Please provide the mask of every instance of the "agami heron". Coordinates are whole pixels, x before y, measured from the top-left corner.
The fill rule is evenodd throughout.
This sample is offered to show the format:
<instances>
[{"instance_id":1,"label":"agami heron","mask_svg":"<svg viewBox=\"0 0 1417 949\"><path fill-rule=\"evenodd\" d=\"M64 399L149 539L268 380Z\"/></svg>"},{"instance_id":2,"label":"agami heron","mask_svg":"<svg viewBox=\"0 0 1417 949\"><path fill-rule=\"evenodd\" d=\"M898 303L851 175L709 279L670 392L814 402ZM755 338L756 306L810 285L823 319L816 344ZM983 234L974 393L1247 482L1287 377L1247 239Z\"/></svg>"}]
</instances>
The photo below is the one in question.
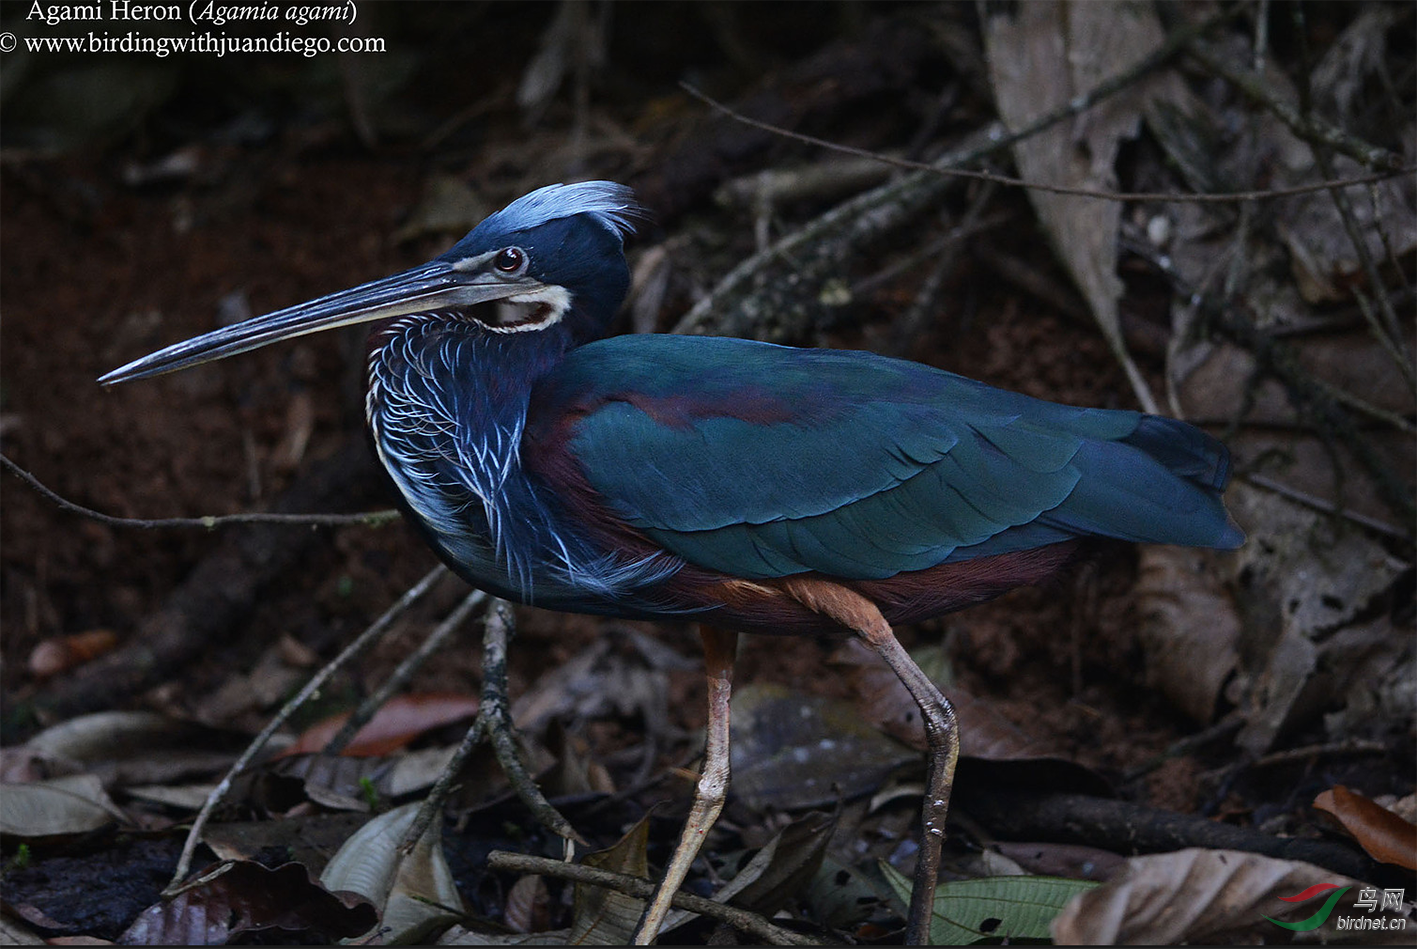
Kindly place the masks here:
<instances>
[{"instance_id":1,"label":"agami heron","mask_svg":"<svg viewBox=\"0 0 1417 949\"><path fill-rule=\"evenodd\" d=\"M739 339L658 335L603 337L630 284L622 244L640 212L629 189L610 181L541 187L488 217L446 253L423 266L172 345L101 377L106 384L169 372L332 327L369 322L366 415L374 447L414 522L441 558L466 581L499 596L552 609L638 619L700 620L710 683L706 754L689 821L636 937L651 942L724 800L728 777L729 696L736 633L831 633L859 636L891 666L921 708L930 752L920 854L906 933L910 942L925 942L958 740L950 705L895 640L891 625L936 616L1046 578L1072 559L1088 537L1230 549L1243 540L1220 501L1230 470L1225 446L1184 422L1132 412L1063 406L1008 392L924 365L860 352L805 350Z\"/></svg>"}]
</instances>

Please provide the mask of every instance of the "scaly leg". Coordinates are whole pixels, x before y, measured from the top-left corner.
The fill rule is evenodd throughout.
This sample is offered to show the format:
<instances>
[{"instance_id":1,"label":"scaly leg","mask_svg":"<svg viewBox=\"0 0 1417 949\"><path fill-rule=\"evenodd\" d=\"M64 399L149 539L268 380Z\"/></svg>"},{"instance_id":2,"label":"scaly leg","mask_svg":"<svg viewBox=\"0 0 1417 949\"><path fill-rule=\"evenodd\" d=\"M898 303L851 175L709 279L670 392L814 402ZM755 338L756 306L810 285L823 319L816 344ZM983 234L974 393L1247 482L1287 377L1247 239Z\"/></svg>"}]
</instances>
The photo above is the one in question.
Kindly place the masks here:
<instances>
[{"instance_id":1,"label":"scaly leg","mask_svg":"<svg viewBox=\"0 0 1417 949\"><path fill-rule=\"evenodd\" d=\"M848 588L820 579L793 579L784 584L785 591L807 607L825 615L856 633L888 664L909 691L922 712L928 749L927 791L922 806L922 837L907 920L906 943L912 945L929 945L930 925L948 807L959 751L959 738L954 710L946 698L916 664L896 639L890 626L874 604Z\"/></svg>"},{"instance_id":2,"label":"scaly leg","mask_svg":"<svg viewBox=\"0 0 1417 949\"><path fill-rule=\"evenodd\" d=\"M731 682L736 652L737 634L704 626L700 632L704 648L707 677L709 714L704 762L691 810L662 882L645 912L634 940L635 945L649 945L654 942L671 907L671 902L684 880L708 833L723 808L730 774L729 737Z\"/></svg>"}]
</instances>

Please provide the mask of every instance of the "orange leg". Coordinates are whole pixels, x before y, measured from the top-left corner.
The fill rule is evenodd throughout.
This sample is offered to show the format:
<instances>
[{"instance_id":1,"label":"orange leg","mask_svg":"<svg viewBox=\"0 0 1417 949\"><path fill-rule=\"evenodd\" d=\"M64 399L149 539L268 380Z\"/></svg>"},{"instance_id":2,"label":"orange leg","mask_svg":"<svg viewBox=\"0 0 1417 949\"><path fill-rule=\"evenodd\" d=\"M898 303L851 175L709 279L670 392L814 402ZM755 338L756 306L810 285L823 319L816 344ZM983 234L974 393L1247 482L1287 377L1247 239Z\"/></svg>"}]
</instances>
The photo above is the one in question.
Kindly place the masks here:
<instances>
[{"instance_id":1,"label":"orange leg","mask_svg":"<svg viewBox=\"0 0 1417 949\"><path fill-rule=\"evenodd\" d=\"M730 774L729 738L731 682L736 652L737 634L704 626L700 631L705 653L709 713L704 763L691 810L662 882L645 912L634 940L635 945L649 945L654 942L670 909L672 899L682 884L709 831L723 808Z\"/></svg>"},{"instance_id":2,"label":"orange leg","mask_svg":"<svg viewBox=\"0 0 1417 949\"><path fill-rule=\"evenodd\" d=\"M929 945L930 924L953 779L959 755L959 737L954 711L949 702L900 645L887 621L873 603L850 589L825 581L813 579L791 579L784 584L785 591L810 609L827 616L857 634L890 666L915 700L922 713L928 748L927 790L922 806L922 837L907 920L906 943L912 945Z\"/></svg>"}]
</instances>

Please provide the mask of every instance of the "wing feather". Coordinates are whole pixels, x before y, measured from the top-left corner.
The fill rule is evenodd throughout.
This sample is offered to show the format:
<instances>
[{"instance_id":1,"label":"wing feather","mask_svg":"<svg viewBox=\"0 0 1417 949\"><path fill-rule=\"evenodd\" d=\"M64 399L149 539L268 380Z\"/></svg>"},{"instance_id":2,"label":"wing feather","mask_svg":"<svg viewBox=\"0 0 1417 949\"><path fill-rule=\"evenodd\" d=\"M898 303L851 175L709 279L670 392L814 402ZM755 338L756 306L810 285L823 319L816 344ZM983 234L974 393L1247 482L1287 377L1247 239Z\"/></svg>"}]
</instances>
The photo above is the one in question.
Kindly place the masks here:
<instances>
[{"instance_id":1,"label":"wing feather","mask_svg":"<svg viewBox=\"0 0 1417 949\"><path fill-rule=\"evenodd\" d=\"M1224 447L1190 426L1133 412L1077 408L1040 401L917 364L863 353L794 349L738 339L624 335L575 349L548 380L533 407L533 426L573 415L565 446L591 485L619 517L687 562L746 578L780 577L810 571L852 579L877 579L950 561L1035 547L1083 535L1231 547L1241 539L1218 501L1228 464Z\"/></svg>"}]
</instances>

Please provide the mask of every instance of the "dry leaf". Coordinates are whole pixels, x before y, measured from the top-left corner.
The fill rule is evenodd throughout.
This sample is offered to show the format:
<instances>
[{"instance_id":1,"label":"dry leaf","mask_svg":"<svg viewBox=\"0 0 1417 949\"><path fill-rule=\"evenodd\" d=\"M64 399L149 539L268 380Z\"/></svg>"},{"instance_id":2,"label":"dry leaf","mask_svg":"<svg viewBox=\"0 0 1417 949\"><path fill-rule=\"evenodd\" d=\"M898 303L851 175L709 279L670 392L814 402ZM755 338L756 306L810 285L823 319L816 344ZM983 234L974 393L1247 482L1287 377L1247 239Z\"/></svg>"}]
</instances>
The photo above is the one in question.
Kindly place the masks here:
<instances>
[{"instance_id":1,"label":"dry leaf","mask_svg":"<svg viewBox=\"0 0 1417 949\"><path fill-rule=\"evenodd\" d=\"M0 786L0 833L26 840L45 837L84 833L102 828L123 818L123 813L109 798L97 777L89 774L80 774L31 783Z\"/></svg>"},{"instance_id":2,"label":"dry leaf","mask_svg":"<svg viewBox=\"0 0 1417 949\"><path fill-rule=\"evenodd\" d=\"M547 929L549 921L549 894L543 878L539 875L528 874L521 877L508 891L504 908L504 923L518 933L529 933Z\"/></svg>"},{"instance_id":3,"label":"dry leaf","mask_svg":"<svg viewBox=\"0 0 1417 949\"><path fill-rule=\"evenodd\" d=\"M12 946L33 945L59 944L55 938L47 941L11 919L0 917L0 944Z\"/></svg>"},{"instance_id":4,"label":"dry leaf","mask_svg":"<svg viewBox=\"0 0 1417 949\"><path fill-rule=\"evenodd\" d=\"M985 32L989 69L1000 114L1011 129L1017 129L1125 69L1159 46L1165 36L1153 10L1147 5L1049 2L1030 2L989 18ZM1106 190L1117 186L1113 165L1122 141L1136 136L1147 101L1158 97L1180 101L1185 92L1176 76L1162 72L1095 106L1075 121L1059 123L1012 146L1022 178L1050 184ZM1118 306L1123 286L1116 273L1121 203L1029 190L1029 197L1058 257L1079 287L1111 348L1123 366L1145 411L1157 413L1157 402L1127 352L1121 333Z\"/></svg>"},{"instance_id":5,"label":"dry leaf","mask_svg":"<svg viewBox=\"0 0 1417 949\"><path fill-rule=\"evenodd\" d=\"M837 825L837 814L813 813L800 818L781 830L738 875L742 876L752 869L754 876L732 896L732 903L770 918L790 899L797 896L813 879L821 866L827 845ZM728 898L720 894L715 897L721 901Z\"/></svg>"},{"instance_id":6,"label":"dry leaf","mask_svg":"<svg viewBox=\"0 0 1417 949\"><path fill-rule=\"evenodd\" d=\"M418 943L437 927L447 925L464 915L463 905L441 846L441 820L434 820L408 855L401 854L399 846L422 806L417 802L394 809L369 821L350 837L332 858L321 875L321 883L330 890L357 892L379 908L383 931L382 938L386 943Z\"/></svg>"},{"instance_id":7,"label":"dry leaf","mask_svg":"<svg viewBox=\"0 0 1417 949\"><path fill-rule=\"evenodd\" d=\"M239 932L275 928L290 931L311 930L332 938L354 937L372 928L378 921L374 908L365 899L336 896L312 880L305 866L291 862L273 870L252 862L227 862L203 872L195 883L170 900L164 900L144 910L118 941L127 945L222 945Z\"/></svg>"},{"instance_id":8,"label":"dry leaf","mask_svg":"<svg viewBox=\"0 0 1417 949\"><path fill-rule=\"evenodd\" d=\"M1141 548L1137 589L1143 621L1139 632L1145 655L1148 684L1164 693L1175 705L1199 722L1207 725L1213 718L1217 700L1238 662L1237 644L1241 636L1241 618L1231 598L1225 592L1218 554L1169 546L1146 545Z\"/></svg>"},{"instance_id":9,"label":"dry leaf","mask_svg":"<svg viewBox=\"0 0 1417 949\"><path fill-rule=\"evenodd\" d=\"M990 845L993 850L1017 863L1026 874L1100 881L1107 879L1126 865L1126 859L1115 852L1078 844L1044 843L1027 843L996 841Z\"/></svg>"},{"instance_id":10,"label":"dry leaf","mask_svg":"<svg viewBox=\"0 0 1417 949\"><path fill-rule=\"evenodd\" d=\"M1313 803L1314 808L1334 816L1374 860L1400 866L1410 870L1417 870L1417 826L1365 797L1338 784L1330 790L1320 793Z\"/></svg>"},{"instance_id":11,"label":"dry leaf","mask_svg":"<svg viewBox=\"0 0 1417 949\"><path fill-rule=\"evenodd\" d=\"M406 746L426 731L475 716L479 706L479 698L461 693L419 693L395 697L381 707L370 721L362 727L341 754L350 757L370 757L387 755ZM308 728L281 756L307 753L319 753L350 717L348 712L324 720Z\"/></svg>"},{"instance_id":12,"label":"dry leaf","mask_svg":"<svg viewBox=\"0 0 1417 949\"><path fill-rule=\"evenodd\" d=\"M46 679L109 652L117 645L118 637L111 629L96 629L80 633L49 638L36 645L29 656L29 670L36 679Z\"/></svg>"},{"instance_id":13,"label":"dry leaf","mask_svg":"<svg viewBox=\"0 0 1417 949\"><path fill-rule=\"evenodd\" d=\"M847 799L876 790L890 773L905 763L921 760L919 752L883 736L856 708L856 703L802 695L785 687L751 682L734 693L732 701L733 738L730 751L734 793L756 808L768 806L786 809L829 805L839 797Z\"/></svg>"},{"instance_id":14,"label":"dry leaf","mask_svg":"<svg viewBox=\"0 0 1417 949\"><path fill-rule=\"evenodd\" d=\"M652 737L670 734L667 700L669 689L667 673L671 670L696 669L700 666L661 643L626 627L602 636L569 661L540 676L512 705L511 716L522 730L537 734L553 718L576 720L613 715L629 717L641 714Z\"/></svg>"},{"instance_id":15,"label":"dry leaf","mask_svg":"<svg viewBox=\"0 0 1417 949\"><path fill-rule=\"evenodd\" d=\"M567 941L569 945L627 945L635 932L647 902L612 889L577 882L574 889L574 906L571 933ZM648 879L647 847L649 834L649 815L645 814L618 842L608 849L586 855L582 862L587 866Z\"/></svg>"},{"instance_id":16,"label":"dry leaf","mask_svg":"<svg viewBox=\"0 0 1417 949\"><path fill-rule=\"evenodd\" d=\"M48 757L82 762L105 761L131 753L150 750L154 746L172 746L191 738L196 728L152 712L132 711L112 711L80 716L50 727L29 739L24 746Z\"/></svg>"},{"instance_id":17,"label":"dry leaf","mask_svg":"<svg viewBox=\"0 0 1417 949\"><path fill-rule=\"evenodd\" d=\"M732 872L732 879L713 894L714 901L744 908L770 918L786 900L800 895L817 880L824 861L825 849L837 826L837 813L827 814L816 812L801 817L779 831L750 858L743 852L709 858L722 877ZM671 910L661 928L661 933L669 932L698 915L688 910ZM737 867L736 873L728 868Z\"/></svg>"},{"instance_id":18,"label":"dry leaf","mask_svg":"<svg viewBox=\"0 0 1417 949\"><path fill-rule=\"evenodd\" d=\"M1246 604L1247 618L1238 650L1242 660L1237 686L1247 722L1236 742L1251 753L1263 754L1285 729L1296 727L1326 705L1343 706L1343 688L1358 694L1391 669L1391 653L1401 653L1403 640L1382 631L1389 622L1385 611L1372 638L1390 643L1387 648L1333 649L1350 629L1361 633L1359 619L1407 568L1369 536L1277 496L1242 483L1231 487L1226 501L1250 539L1233 557L1238 599ZM1393 696L1403 702L1386 716L1391 723L1414 715L1411 686Z\"/></svg>"},{"instance_id":19,"label":"dry leaf","mask_svg":"<svg viewBox=\"0 0 1417 949\"><path fill-rule=\"evenodd\" d=\"M1352 908L1361 884L1310 864L1233 851L1191 849L1131 858L1124 871L1093 890L1072 900L1052 923L1053 940L1060 945L1122 945L1232 942L1242 936L1248 941L1287 936L1270 918L1294 922L1314 917L1321 906L1297 896L1348 887L1340 907Z\"/></svg>"},{"instance_id":20,"label":"dry leaf","mask_svg":"<svg viewBox=\"0 0 1417 949\"><path fill-rule=\"evenodd\" d=\"M492 934L473 931L462 926L454 925L437 941L436 945L473 946L553 946L568 945L570 929L525 933L500 933Z\"/></svg>"}]
</instances>

